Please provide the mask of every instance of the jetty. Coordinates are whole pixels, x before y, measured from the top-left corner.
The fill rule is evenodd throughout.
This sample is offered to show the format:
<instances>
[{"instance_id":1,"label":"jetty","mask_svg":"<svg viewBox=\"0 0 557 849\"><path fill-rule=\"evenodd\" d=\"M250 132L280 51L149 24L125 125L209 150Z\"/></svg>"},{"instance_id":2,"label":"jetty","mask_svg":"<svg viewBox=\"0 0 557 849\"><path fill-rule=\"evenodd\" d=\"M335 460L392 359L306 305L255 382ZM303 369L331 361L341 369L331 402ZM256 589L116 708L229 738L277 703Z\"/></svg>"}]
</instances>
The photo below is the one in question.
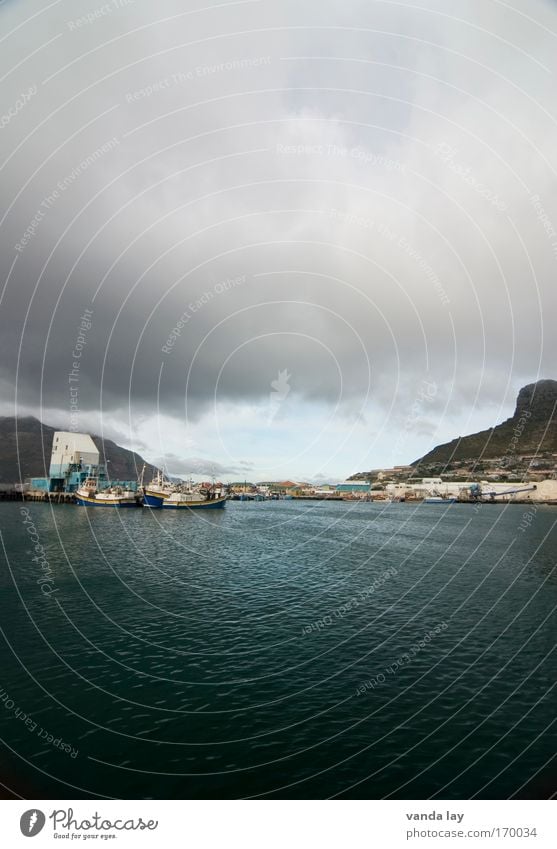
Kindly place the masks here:
<instances>
[{"instance_id":1,"label":"jetty","mask_svg":"<svg viewBox=\"0 0 557 849\"><path fill-rule=\"evenodd\" d=\"M65 504L74 503L74 495L70 492L46 492L42 490L31 490L19 484L12 484L10 485L0 485L0 501L25 501L61 504Z\"/></svg>"}]
</instances>

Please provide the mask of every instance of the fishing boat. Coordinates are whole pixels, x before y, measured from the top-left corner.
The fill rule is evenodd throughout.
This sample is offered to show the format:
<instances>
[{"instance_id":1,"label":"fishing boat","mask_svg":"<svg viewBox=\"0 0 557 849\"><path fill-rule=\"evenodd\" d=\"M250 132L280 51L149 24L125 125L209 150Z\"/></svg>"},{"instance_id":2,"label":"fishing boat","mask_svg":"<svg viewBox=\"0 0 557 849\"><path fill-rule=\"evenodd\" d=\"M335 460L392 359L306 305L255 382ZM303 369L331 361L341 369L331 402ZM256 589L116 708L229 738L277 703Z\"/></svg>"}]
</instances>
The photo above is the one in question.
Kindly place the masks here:
<instances>
[{"instance_id":1,"label":"fishing boat","mask_svg":"<svg viewBox=\"0 0 557 849\"><path fill-rule=\"evenodd\" d=\"M191 480L186 484L175 484L165 478L162 472L158 471L150 484L146 486L142 486L143 472L140 481L140 487L143 492L143 505L150 508L159 509L190 509L223 507L227 499L225 495L215 489L207 490L196 488Z\"/></svg>"},{"instance_id":2,"label":"fishing boat","mask_svg":"<svg viewBox=\"0 0 557 849\"><path fill-rule=\"evenodd\" d=\"M124 508L138 506L138 499L135 491L116 486L111 486L100 491L98 489L98 482L96 478L87 478L83 484L75 491L75 503L80 506Z\"/></svg>"},{"instance_id":3,"label":"fishing boat","mask_svg":"<svg viewBox=\"0 0 557 849\"><path fill-rule=\"evenodd\" d=\"M173 484L169 481L165 479L162 472L159 470L149 485L143 486L142 484L143 472L140 483L143 493L143 506L154 508L161 508L164 500L170 496L174 488Z\"/></svg>"},{"instance_id":4,"label":"fishing boat","mask_svg":"<svg viewBox=\"0 0 557 849\"><path fill-rule=\"evenodd\" d=\"M227 499L225 495L219 495L209 492L205 495L201 492L191 491L181 491L177 489L162 500L162 509L195 509L220 508L224 507Z\"/></svg>"}]
</instances>

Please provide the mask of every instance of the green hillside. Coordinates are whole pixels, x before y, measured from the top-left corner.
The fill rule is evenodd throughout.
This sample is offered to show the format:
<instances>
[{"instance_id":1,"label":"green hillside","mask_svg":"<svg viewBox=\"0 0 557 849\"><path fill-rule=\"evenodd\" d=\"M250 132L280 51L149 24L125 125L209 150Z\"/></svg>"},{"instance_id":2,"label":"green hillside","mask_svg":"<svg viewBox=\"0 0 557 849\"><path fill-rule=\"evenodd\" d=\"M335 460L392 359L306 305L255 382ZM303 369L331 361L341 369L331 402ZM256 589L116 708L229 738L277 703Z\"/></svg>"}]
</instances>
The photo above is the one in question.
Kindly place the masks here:
<instances>
[{"instance_id":1,"label":"green hillside","mask_svg":"<svg viewBox=\"0 0 557 849\"><path fill-rule=\"evenodd\" d=\"M518 395L515 411L512 417L493 428L470 435L461 437L440 445L412 464L416 467L423 465L438 465L457 460L475 460L506 457L510 459L523 454L544 454L557 452L557 380L541 380L521 388Z\"/></svg>"}]
</instances>

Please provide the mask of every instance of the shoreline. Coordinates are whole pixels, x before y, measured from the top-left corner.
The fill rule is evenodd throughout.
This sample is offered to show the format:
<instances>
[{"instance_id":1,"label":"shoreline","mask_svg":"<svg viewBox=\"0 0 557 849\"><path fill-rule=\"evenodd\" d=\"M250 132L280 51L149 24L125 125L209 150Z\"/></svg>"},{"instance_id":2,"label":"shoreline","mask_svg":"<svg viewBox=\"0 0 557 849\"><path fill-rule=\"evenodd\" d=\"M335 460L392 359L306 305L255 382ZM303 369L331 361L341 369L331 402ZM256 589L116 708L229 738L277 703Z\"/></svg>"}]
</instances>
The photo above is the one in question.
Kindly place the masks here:
<instances>
[{"instance_id":1,"label":"shoreline","mask_svg":"<svg viewBox=\"0 0 557 849\"><path fill-rule=\"evenodd\" d=\"M244 501L256 501L260 503L264 501L301 501L340 502L354 504L377 504L381 505L394 504L405 504L412 505L425 503L427 499L418 498L393 501L386 499L367 499L336 496L332 497L328 496L291 496L287 499L248 499ZM17 490L0 491L0 502L8 502L56 504L75 504L74 494L61 492L53 493L23 493ZM476 505L480 504L505 505L515 504L520 506L531 505L557 506L557 499L521 499L489 498L479 499L458 499L451 504L440 502L436 505L431 503L430 506L453 506L457 504ZM230 501L236 500L229 497ZM235 499L244 503L241 499Z\"/></svg>"}]
</instances>

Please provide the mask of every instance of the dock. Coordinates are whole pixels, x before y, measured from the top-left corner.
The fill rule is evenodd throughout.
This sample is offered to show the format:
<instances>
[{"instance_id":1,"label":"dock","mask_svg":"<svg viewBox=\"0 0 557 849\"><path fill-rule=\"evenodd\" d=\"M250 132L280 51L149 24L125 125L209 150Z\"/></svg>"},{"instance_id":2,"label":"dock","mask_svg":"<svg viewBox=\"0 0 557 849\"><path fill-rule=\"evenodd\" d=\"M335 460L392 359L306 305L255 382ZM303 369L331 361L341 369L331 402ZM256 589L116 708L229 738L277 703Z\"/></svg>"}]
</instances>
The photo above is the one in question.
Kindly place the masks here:
<instances>
[{"instance_id":1,"label":"dock","mask_svg":"<svg viewBox=\"0 0 557 849\"><path fill-rule=\"evenodd\" d=\"M24 499L23 492L12 489L0 489L0 501L23 501Z\"/></svg>"},{"instance_id":2,"label":"dock","mask_svg":"<svg viewBox=\"0 0 557 849\"><path fill-rule=\"evenodd\" d=\"M15 489L0 489L0 501L37 502L59 504L67 504L74 503L74 493L58 492L29 491L25 492Z\"/></svg>"}]
</instances>

